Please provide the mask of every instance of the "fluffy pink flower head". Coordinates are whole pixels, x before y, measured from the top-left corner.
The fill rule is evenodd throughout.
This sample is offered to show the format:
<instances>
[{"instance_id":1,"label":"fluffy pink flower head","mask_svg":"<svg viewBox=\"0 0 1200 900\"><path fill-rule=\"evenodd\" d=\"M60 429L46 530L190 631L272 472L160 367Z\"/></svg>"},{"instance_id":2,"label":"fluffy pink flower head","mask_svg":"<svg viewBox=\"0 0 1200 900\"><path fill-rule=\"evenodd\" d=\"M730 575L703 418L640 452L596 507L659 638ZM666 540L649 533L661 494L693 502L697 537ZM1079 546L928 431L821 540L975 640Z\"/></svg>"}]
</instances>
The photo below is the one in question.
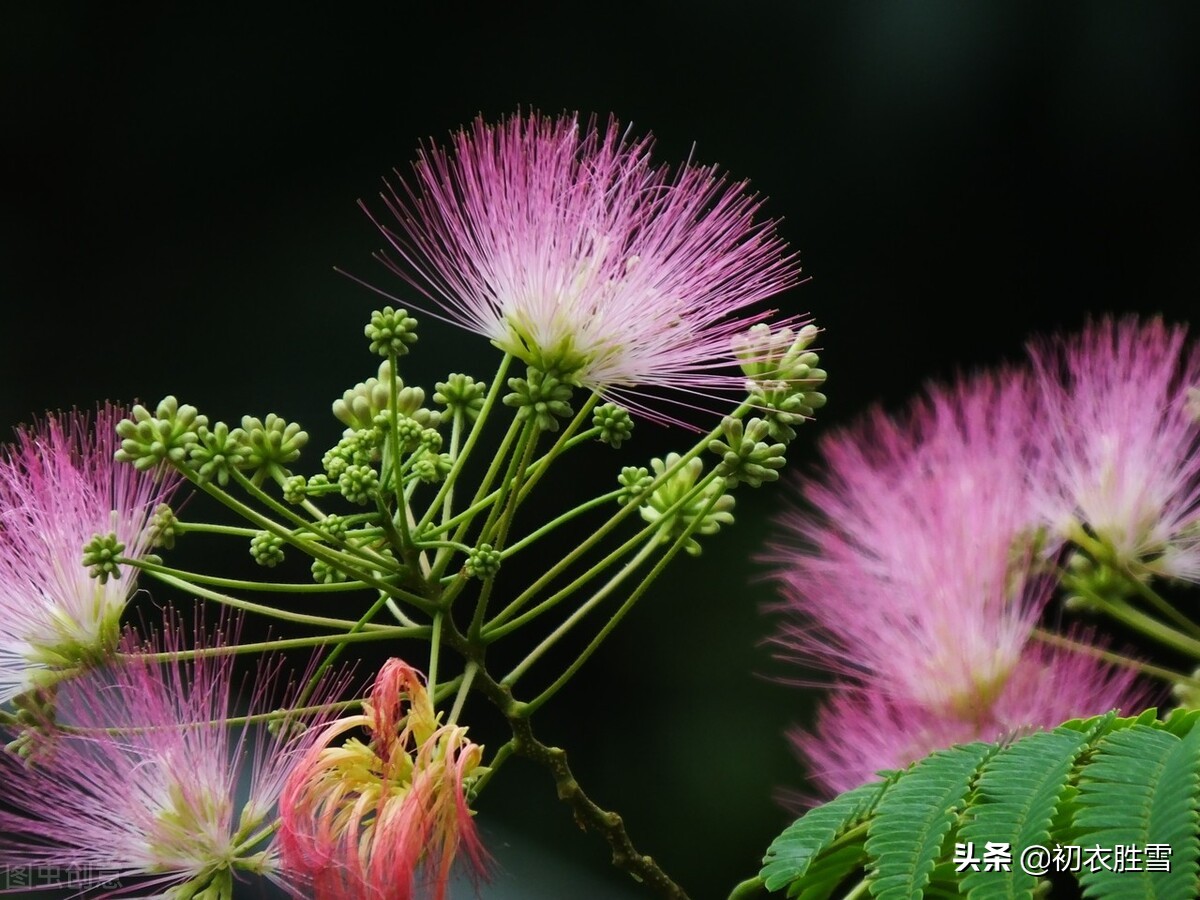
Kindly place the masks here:
<instances>
[{"instance_id":1,"label":"fluffy pink flower head","mask_svg":"<svg viewBox=\"0 0 1200 900\"><path fill-rule=\"evenodd\" d=\"M803 485L807 507L784 516L784 539L772 554L788 620L777 642L805 663L840 674L836 695L821 711L816 732L794 731L791 738L818 784L833 793L857 786L882 769L901 768L939 748L976 739L993 741L1115 708L1140 709L1150 698L1131 672L1100 663L1091 656L1035 643L1032 633L1052 592L1060 539L1042 533L1034 485L1046 466L1040 447L1038 396L1027 372L1004 370L933 388L898 419L876 411L860 425L825 439L826 474Z\"/></svg>"},{"instance_id":2,"label":"fluffy pink flower head","mask_svg":"<svg viewBox=\"0 0 1200 900\"><path fill-rule=\"evenodd\" d=\"M240 686L234 676L234 656L226 654L179 660L184 636L171 627L142 652L127 639L123 655L62 684L50 699L45 722L0 753L0 779L6 800L0 812L0 865L38 867L62 873L79 890L122 884L104 896L234 898L234 881L248 875L281 879L277 846L271 842L277 801L288 771L318 737L329 715L290 720L273 729L264 722L233 728L224 723L233 715ZM281 661L265 661L259 666L248 702L248 715L262 717L296 698L275 696ZM344 683L326 680L308 701L319 706ZM20 757L13 748L23 743L27 753Z\"/></svg>"},{"instance_id":3,"label":"fluffy pink flower head","mask_svg":"<svg viewBox=\"0 0 1200 900\"><path fill-rule=\"evenodd\" d=\"M35 427L18 430L16 444L0 449L0 703L28 690L47 669L69 669L99 659L117 646L121 615L134 588L134 574L126 569L103 580L91 577L82 560L84 547L96 534L115 534L126 556L139 557L151 548L151 518L158 504L167 502L178 483L178 476L138 471L113 459L118 443L115 427L125 413L106 405L93 417L77 412L49 416Z\"/></svg>"},{"instance_id":4,"label":"fluffy pink flower head","mask_svg":"<svg viewBox=\"0 0 1200 900\"><path fill-rule=\"evenodd\" d=\"M811 507L784 515L782 537L772 556L787 618L778 644L805 662L837 672L896 701L916 703L937 710L968 710L991 704L1014 669L1048 596L1049 582L1031 573L1030 565L1041 552L1032 530L1033 514L1024 471L1033 461L1027 382L1017 372L1004 372L934 389L901 420L876 412L858 427L831 436L824 441L825 476L805 483L802 497Z\"/></svg>"},{"instance_id":5,"label":"fluffy pink flower head","mask_svg":"<svg viewBox=\"0 0 1200 900\"><path fill-rule=\"evenodd\" d=\"M795 729L789 734L794 747L808 766L810 777L831 796L869 781L880 770L903 768L938 749L976 740L999 741L1041 729L1051 729L1072 718L1096 715L1116 708L1132 714L1152 703L1152 696L1130 669L1111 666L1084 654L1030 642L990 703L971 710L938 709L916 702L894 699L882 691L843 684L822 707L815 731Z\"/></svg>"},{"instance_id":6,"label":"fluffy pink flower head","mask_svg":"<svg viewBox=\"0 0 1200 900\"><path fill-rule=\"evenodd\" d=\"M481 335L532 366L663 419L632 400L634 389L670 389L701 394L742 390L742 378L732 366L731 340L767 314L745 312L750 306L797 282L798 267L769 220L755 220L761 204L741 183L728 183L715 168L687 164L673 172L650 161L651 139L633 139L612 119L604 129L569 114L553 119L533 112L490 125L481 120L452 136L448 148L430 146L420 149L411 180L403 179L383 196L395 224L376 221L400 259L380 258L431 301L430 313Z\"/></svg>"},{"instance_id":7,"label":"fluffy pink flower head","mask_svg":"<svg viewBox=\"0 0 1200 900\"><path fill-rule=\"evenodd\" d=\"M483 772L481 747L467 740L464 726L441 725L420 674L401 660L392 658L382 668L361 714L340 719L330 725L290 776L281 800L282 823L279 840L288 876L304 886L303 897L318 900L406 900L420 896L444 897L455 860L465 856L473 876L483 875L487 859L467 804L467 789ZM357 727L371 735L368 743L351 737L338 747L332 742Z\"/></svg>"},{"instance_id":8,"label":"fluffy pink flower head","mask_svg":"<svg viewBox=\"0 0 1200 900\"><path fill-rule=\"evenodd\" d=\"M1087 534L1099 540L1117 563L1134 571L1200 582L1200 427L1193 397L1200 380L1200 348L1188 341L1185 327L1168 327L1159 318L1145 321L1129 318L1118 321L1104 319L1088 324L1080 334L1032 343L1031 349L1052 428L1044 437L1054 447L1055 456L1049 488L1042 496L1042 510L1051 528L1068 539Z\"/></svg>"}]
</instances>

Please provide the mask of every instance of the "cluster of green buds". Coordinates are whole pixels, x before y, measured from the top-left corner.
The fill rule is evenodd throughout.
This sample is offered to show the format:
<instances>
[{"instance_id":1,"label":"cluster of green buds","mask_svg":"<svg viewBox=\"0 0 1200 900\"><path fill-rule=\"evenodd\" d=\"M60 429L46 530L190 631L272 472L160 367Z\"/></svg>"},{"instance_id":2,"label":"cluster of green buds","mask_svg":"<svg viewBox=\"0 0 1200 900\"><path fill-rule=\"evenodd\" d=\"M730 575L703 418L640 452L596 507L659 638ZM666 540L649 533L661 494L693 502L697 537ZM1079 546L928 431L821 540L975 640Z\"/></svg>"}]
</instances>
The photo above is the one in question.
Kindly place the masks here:
<instances>
[{"instance_id":1,"label":"cluster of green buds","mask_svg":"<svg viewBox=\"0 0 1200 900\"><path fill-rule=\"evenodd\" d=\"M1105 603L1124 601L1134 595L1135 589L1128 576L1107 562L1097 560L1085 552L1075 551L1068 558L1060 579L1060 584L1064 591L1063 604L1068 610L1076 612L1098 612Z\"/></svg>"},{"instance_id":2,"label":"cluster of green buds","mask_svg":"<svg viewBox=\"0 0 1200 900\"><path fill-rule=\"evenodd\" d=\"M665 543L688 533L684 548L690 555L698 555L702 549L694 535L713 535L723 526L733 523L734 498L725 492L725 482L719 478L700 480L704 469L703 463L698 457L681 464L681 456L670 452L664 459L656 458L650 461L656 481L666 473L673 472L650 493L639 508L641 517L649 523L664 522L658 538ZM644 483L644 469L630 473L636 483Z\"/></svg>"},{"instance_id":3,"label":"cluster of green buds","mask_svg":"<svg viewBox=\"0 0 1200 900\"><path fill-rule=\"evenodd\" d=\"M201 484L213 481L222 486L227 485L233 472L249 472L253 484L260 485L267 479L287 475L287 466L297 460L309 436L297 425L271 413L263 420L249 416L243 416L241 427L230 428L222 421L210 426L208 418L189 405L180 405L174 396L168 396L152 411L141 405L133 406L131 417L118 423L117 431L123 442L115 457L145 471L165 463L175 466Z\"/></svg>"},{"instance_id":4,"label":"cluster of green buds","mask_svg":"<svg viewBox=\"0 0 1200 900\"><path fill-rule=\"evenodd\" d=\"M503 402L507 405L516 408L518 420L533 419L542 432L555 432L559 430L559 418L569 418L573 412L570 402L573 392L572 384L553 373L529 366L525 378L515 377L508 379L508 385L512 392L504 397Z\"/></svg>"},{"instance_id":5,"label":"cluster of green buds","mask_svg":"<svg viewBox=\"0 0 1200 900\"><path fill-rule=\"evenodd\" d=\"M807 325L795 331L789 328L771 329L768 325L759 323L734 341L734 351L747 378L746 387L750 404L756 408L768 428L767 435L774 441L787 444L796 437L795 426L812 417L815 411L825 405L827 397L819 390L826 380L826 371L820 368L818 354L809 348L820 332L815 325Z\"/></svg>"},{"instance_id":6,"label":"cluster of green buds","mask_svg":"<svg viewBox=\"0 0 1200 900\"><path fill-rule=\"evenodd\" d=\"M661 540L673 540L686 533L685 549L693 555L701 551L695 535L712 534L733 521L734 498L727 493L742 484L756 488L777 480L785 462L786 447L796 436L795 427L813 416L827 401L819 389L827 378L816 352L810 349L820 330L813 326L773 329L760 323L734 341L734 352L746 377L747 403L733 415L727 417L702 446L720 459L707 475L701 458L690 455L685 462L676 454L652 461L653 475L645 468L626 467L619 477L618 503L637 503L645 521L662 523ZM602 440L619 447L632 425L626 412L607 404L596 411L594 424L602 430ZM746 420L747 410L756 415Z\"/></svg>"}]
</instances>

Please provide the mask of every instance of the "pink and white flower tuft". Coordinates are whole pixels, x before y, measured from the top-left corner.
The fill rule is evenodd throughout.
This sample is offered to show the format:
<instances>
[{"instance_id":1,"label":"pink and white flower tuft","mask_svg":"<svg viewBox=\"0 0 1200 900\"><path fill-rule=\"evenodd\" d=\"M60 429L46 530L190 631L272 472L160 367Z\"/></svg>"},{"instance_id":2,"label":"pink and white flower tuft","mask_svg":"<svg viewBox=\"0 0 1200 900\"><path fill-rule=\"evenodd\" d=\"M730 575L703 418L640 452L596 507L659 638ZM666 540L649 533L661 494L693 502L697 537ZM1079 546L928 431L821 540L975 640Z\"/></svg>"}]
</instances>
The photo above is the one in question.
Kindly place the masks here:
<instances>
[{"instance_id":1,"label":"pink and white flower tuft","mask_svg":"<svg viewBox=\"0 0 1200 900\"><path fill-rule=\"evenodd\" d=\"M465 858L473 878L484 875L488 859L478 836L467 800L467 790L486 770L481 766L482 748L466 739L466 727L440 724L419 672L394 657L381 669L362 714L343 718L329 725L289 778L281 800L282 823L279 838L284 868L291 880L304 886L303 897L318 900L405 900L422 895L444 899L455 860ZM332 743L347 732L362 728L371 736L367 744L353 737L336 747Z\"/></svg>"},{"instance_id":2,"label":"pink and white flower tuft","mask_svg":"<svg viewBox=\"0 0 1200 900\"><path fill-rule=\"evenodd\" d=\"M34 427L18 430L16 443L0 450L0 703L32 688L47 669L69 669L103 658L119 641L120 617L134 588L134 574L127 569L102 581L91 577L82 562L84 546L96 535L114 533L129 557L143 556L151 547L150 520L157 506L168 501L180 480L174 474L142 472L113 460L119 444L115 425L125 414L107 404L93 417L77 412L48 416Z\"/></svg>"},{"instance_id":3,"label":"pink and white flower tuft","mask_svg":"<svg viewBox=\"0 0 1200 900\"><path fill-rule=\"evenodd\" d=\"M881 691L846 683L839 684L820 710L815 730L794 729L788 734L795 749L805 761L811 778L832 796L869 781L879 771L906 767L936 750L975 740L997 741L1056 726L1076 716L1096 714L1115 708L1138 711L1153 702L1152 692L1139 683L1133 670L1108 665L1083 653L1030 642L991 702L969 713L893 698ZM1077 638L1096 644L1089 634Z\"/></svg>"},{"instance_id":4,"label":"pink and white flower tuft","mask_svg":"<svg viewBox=\"0 0 1200 900\"><path fill-rule=\"evenodd\" d=\"M59 871L76 889L114 888L101 896L192 897L233 900L235 879L253 875L281 881L278 849L272 838L277 802L289 770L316 740L330 714L292 719L273 729L260 719L290 698L274 696L283 661L262 659L247 703L249 715L261 717L256 724L232 727L225 722L235 714L240 685L234 680L234 656L226 654L179 660L184 641L180 629L169 629L143 650L127 637L122 654L60 685L45 701L42 724L26 729L0 756L0 778L6 799L0 814L0 865ZM319 705L344 686L344 679L325 680L308 702Z\"/></svg>"},{"instance_id":5,"label":"pink and white flower tuft","mask_svg":"<svg viewBox=\"0 0 1200 900\"><path fill-rule=\"evenodd\" d=\"M762 203L740 183L729 183L715 168L687 164L673 172L650 161L651 139L634 139L612 119L605 129L569 113L553 119L534 113L490 125L481 120L452 136L448 149L430 145L420 150L411 182L403 178L383 196L395 224L376 222L400 258L379 257L431 301L430 313L483 336L530 365L661 419L668 418L632 401L634 389L672 389L704 395L743 389L743 379L732 364L731 339L767 315L745 310L797 282L798 266L769 221L755 219Z\"/></svg>"},{"instance_id":6,"label":"pink and white flower tuft","mask_svg":"<svg viewBox=\"0 0 1200 900\"><path fill-rule=\"evenodd\" d=\"M1148 696L1134 686L1134 677L1086 657L1033 644L1033 632L1052 592L1061 539L1041 531L1033 482L1043 466L1030 376L1017 370L1004 370L946 387L932 387L902 420L875 411L863 424L825 439L826 475L804 485L803 498L810 508L787 513L781 522L784 539L771 551L787 620L776 640L787 655L841 676L837 698L825 708L815 735L793 735L793 742L812 765L814 777L833 791L855 786L880 768L902 767L940 746L968 739L994 740L1035 727L1054 727L1070 717L1139 706Z\"/></svg>"},{"instance_id":7,"label":"pink and white flower tuft","mask_svg":"<svg viewBox=\"0 0 1200 900\"><path fill-rule=\"evenodd\" d=\"M1200 582L1200 428L1195 409L1195 390L1200 384L1200 348L1188 341L1185 326L1166 326L1159 318L1145 321L1129 318L1118 321L1103 319L1089 324L1080 335L1035 342L1030 347L1053 431L1044 436L1055 452L1054 465L1041 504L1050 527L1070 540L1088 536L1097 539L1118 565L1129 568L1134 575L1153 574Z\"/></svg>"},{"instance_id":8,"label":"pink and white flower tuft","mask_svg":"<svg viewBox=\"0 0 1200 900\"><path fill-rule=\"evenodd\" d=\"M783 539L772 553L788 616L779 644L805 661L871 683L894 699L943 706L973 707L985 701L1015 664L1046 601L1048 583L1028 573L1035 552L1030 495L1024 476L1032 455L1027 385L1015 371L946 388L935 388L900 421L877 410L856 428L833 434L824 440L825 476L805 483L802 496L810 508L788 512L781 521Z\"/></svg>"}]
</instances>

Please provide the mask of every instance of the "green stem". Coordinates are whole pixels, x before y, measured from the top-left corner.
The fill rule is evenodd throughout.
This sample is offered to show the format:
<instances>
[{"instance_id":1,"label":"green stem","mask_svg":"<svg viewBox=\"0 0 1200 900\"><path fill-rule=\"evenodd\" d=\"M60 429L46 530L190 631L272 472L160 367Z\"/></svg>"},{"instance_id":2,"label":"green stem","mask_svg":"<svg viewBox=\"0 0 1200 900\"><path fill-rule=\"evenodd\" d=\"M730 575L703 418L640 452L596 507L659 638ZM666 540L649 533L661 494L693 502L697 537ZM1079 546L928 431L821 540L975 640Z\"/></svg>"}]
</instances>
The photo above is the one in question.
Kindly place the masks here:
<instances>
[{"instance_id":1,"label":"green stem","mask_svg":"<svg viewBox=\"0 0 1200 900\"><path fill-rule=\"evenodd\" d=\"M432 630L430 644L430 653L427 677L427 689L432 694L436 689L441 641L442 624L444 613L439 611L434 614L432 622Z\"/></svg>"},{"instance_id":2,"label":"green stem","mask_svg":"<svg viewBox=\"0 0 1200 900\"><path fill-rule=\"evenodd\" d=\"M353 580L361 581L368 586L387 593L396 593L397 589L394 585L377 578L372 571L363 571L356 566L359 560L386 570L395 568L393 561L372 553L370 557L365 557L360 548L348 547L351 551L355 551L359 558L349 564L342 554L320 544L296 537L290 531L208 482L200 482L192 473L185 469L183 473L201 489L246 519L258 525L262 529L280 537L311 557L322 560L345 574ZM400 598L431 614L434 608L433 604L415 596L404 595ZM232 473L248 491L263 494L235 469ZM341 539L329 537L340 546L348 546ZM289 517L298 518L289 512ZM307 527L312 527L300 520Z\"/></svg>"},{"instance_id":3,"label":"green stem","mask_svg":"<svg viewBox=\"0 0 1200 900\"><path fill-rule=\"evenodd\" d=\"M420 532L423 537L431 536L443 533L475 518L481 512L494 506L502 488L496 488L473 504L450 518L443 521L435 527L424 529ZM560 455L592 436L594 432L598 433L599 429L591 429L573 437L563 446ZM527 473L539 472L549 459L549 453L532 461L526 469ZM528 483L520 493L519 500L523 502L528 493Z\"/></svg>"},{"instance_id":4,"label":"green stem","mask_svg":"<svg viewBox=\"0 0 1200 900\"><path fill-rule=\"evenodd\" d=\"M348 620L289 612L278 608L246 601L216 592L168 574L146 569L148 575L179 590L222 604L231 608L263 615L295 623L331 628L349 628L355 624L353 620ZM374 625L370 628L385 628L390 626Z\"/></svg>"},{"instance_id":5,"label":"green stem","mask_svg":"<svg viewBox=\"0 0 1200 900\"><path fill-rule=\"evenodd\" d=\"M513 359L511 354L505 353L501 361L484 403L472 426L462 452L454 462L451 469L426 513L415 530L419 533L424 533L442 504L446 495L451 491L465 463L484 429L484 425L496 403L504 385L507 371Z\"/></svg>"},{"instance_id":6,"label":"green stem","mask_svg":"<svg viewBox=\"0 0 1200 900\"><path fill-rule=\"evenodd\" d=\"M518 502L522 502L533 489L558 455L564 452L571 438L599 401L599 395L593 393L583 405L579 412L561 433L556 441L540 462L542 463L532 475L523 488L519 491ZM528 465L521 470L523 474L530 470Z\"/></svg>"},{"instance_id":7,"label":"green stem","mask_svg":"<svg viewBox=\"0 0 1200 900\"><path fill-rule=\"evenodd\" d=\"M501 684L514 685L525 672L547 651L597 605L610 594L649 557L651 552L660 544L656 537L651 537L639 552L552 632L548 635L519 663L501 680Z\"/></svg>"},{"instance_id":8,"label":"green stem","mask_svg":"<svg viewBox=\"0 0 1200 900\"><path fill-rule=\"evenodd\" d=\"M1179 684L1194 688L1200 688L1200 680L1191 676L1125 656L1117 653L1037 627L1031 632L1034 638L1048 645L1061 647L1086 654L1114 665L1134 670L1175 684Z\"/></svg>"},{"instance_id":9,"label":"green stem","mask_svg":"<svg viewBox=\"0 0 1200 900\"><path fill-rule=\"evenodd\" d=\"M348 544L341 538L331 534L320 527L320 523L307 520L268 494L237 469L232 469L232 476L239 486L264 506L302 531L306 531L335 546L355 560L386 571L395 571L394 561L367 549ZM305 540L302 536L283 529L275 522L256 512L210 482L208 492L247 519L299 546L310 555L315 555L310 548L314 542ZM336 561L326 560L336 566ZM345 563L339 567L345 571Z\"/></svg>"},{"instance_id":10,"label":"green stem","mask_svg":"<svg viewBox=\"0 0 1200 900\"><path fill-rule=\"evenodd\" d=\"M1106 613L1124 624L1169 647L1187 654L1195 660L1200 660L1200 641L1176 630L1127 603L1126 601L1106 598L1085 587L1076 587L1076 590Z\"/></svg>"},{"instance_id":11,"label":"green stem","mask_svg":"<svg viewBox=\"0 0 1200 900\"><path fill-rule=\"evenodd\" d=\"M526 714L532 714L559 691L578 671L603 642L677 554L686 544L688 540L716 503L721 495L714 495L705 506L701 513L692 519L661 558L588 645L555 682L526 705Z\"/></svg>"},{"instance_id":12,"label":"green stem","mask_svg":"<svg viewBox=\"0 0 1200 900\"><path fill-rule=\"evenodd\" d=\"M516 611L604 538L639 507L640 503L632 502L624 505L586 539L551 567L510 604L500 615L506 617ZM686 464L706 450L709 442L722 432L719 425L678 459L675 465L668 467L652 481L645 492L647 496L676 475ZM742 415L753 407L743 403L734 413L735 417ZM672 510L682 507L682 501L672 506Z\"/></svg>"},{"instance_id":13,"label":"green stem","mask_svg":"<svg viewBox=\"0 0 1200 900\"><path fill-rule=\"evenodd\" d=\"M584 503L561 515L527 535L507 548L502 557L506 559L543 537L567 522L589 511L612 502L618 498L621 493L621 489L617 489Z\"/></svg>"},{"instance_id":14,"label":"green stem","mask_svg":"<svg viewBox=\"0 0 1200 900\"><path fill-rule=\"evenodd\" d=\"M217 587L266 593L285 593L290 594L313 593L331 593L365 589L366 585L362 582L308 583L281 583L252 581L211 576L161 565L144 559L120 557L115 562L137 568L148 573L171 575L190 584L201 584Z\"/></svg>"},{"instance_id":15,"label":"green stem","mask_svg":"<svg viewBox=\"0 0 1200 900\"><path fill-rule=\"evenodd\" d=\"M252 538L259 532L255 529L235 526L183 521L177 519L174 527L179 534L192 533L205 533L247 538Z\"/></svg>"},{"instance_id":16,"label":"green stem","mask_svg":"<svg viewBox=\"0 0 1200 900\"><path fill-rule=\"evenodd\" d=\"M1134 574L1128 565L1117 558L1110 546L1088 534L1083 528L1076 524L1069 531L1069 539L1082 549L1096 561L1109 566L1121 574L1136 593L1149 603L1151 607L1194 637L1200 638L1200 625L1189 618L1150 587L1145 581Z\"/></svg>"},{"instance_id":17,"label":"green stem","mask_svg":"<svg viewBox=\"0 0 1200 900\"><path fill-rule=\"evenodd\" d=\"M339 657L346 647L346 643L339 643L321 662L310 678L302 692L298 701L302 703L309 698L318 686L320 679ZM350 628L347 633L352 634L362 631L369 625L373 624L371 620L386 605L390 598L387 594L381 593L378 599Z\"/></svg>"},{"instance_id":18,"label":"green stem","mask_svg":"<svg viewBox=\"0 0 1200 900\"><path fill-rule=\"evenodd\" d=\"M652 539L678 511L682 509L701 493L716 476L713 469L684 495L669 507L657 521L648 524L570 583L524 614L505 624L507 620L518 612L536 593L543 580L536 582L524 591L488 623L485 639L490 642L518 628L547 611L596 577L643 541Z\"/></svg>"},{"instance_id":19,"label":"green stem","mask_svg":"<svg viewBox=\"0 0 1200 900\"><path fill-rule=\"evenodd\" d=\"M399 384L398 362L396 354L389 349L388 358L391 375L389 382L389 397L388 410L389 432L387 443L390 448L390 458L389 462L393 491L398 511L406 506L401 474L401 451L398 432L399 416L398 404ZM390 514L385 514L389 519Z\"/></svg>"},{"instance_id":20,"label":"green stem","mask_svg":"<svg viewBox=\"0 0 1200 900\"><path fill-rule=\"evenodd\" d=\"M514 416L488 469L478 487L475 496L470 504L472 510L480 506L480 501L491 492L491 486L509 452L510 445L520 435L526 434L525 422ZM454 542L465 543L464 537L475 518L474 514L460 522L451 538ZM439 579L453 555L447 553L443 559L440 553L431 576L431 580ZM497 491L497 500L491 501L490 506L494 510L502 492ZM507 482L500 489L507 490Z\"/></svg>"},{"instance_id":21,"label":"green stem","mask_svg":"<svg viewBox=\"0 0 1200 900\"><path fill-rule=\"evenodd\" d=\"M494 775L513 753L515 745L512 739L501 746L489 764L486 772L473 784L473 790L476 796L480 794Z\"/></svg>"},{"instance_id":22,"label":"green stem","mask_svg":"<svg viewBox=\"0 0 1200 900\"><path fill-rule=\"evenodd\" d=\"M427 626L406 627L382 626L377 629L354 632L246 643L168 652L121 654L117 655L153 662L163 662L254 653L264 653L320 646L337 643L355 643L369 641L428 637L430 630Z\"/></svg>"},{"instance_id":23,"label":"green stem","mask_svg":"<svg viewBox=\"0 0 1200 900\"><path fill-rule=\"evenodd\" d=\"M754 878L748 879L736 885L730 894L728 900L747 900L764 892L765 888L765 884L761 877L755 876Z\"/></svg>"},{"instance_id":24,"label":"green stem","mask_svg":"<svg viewBox=\"0 0 1200 900\"><path fill-rule=\"evenodd\" d=\"M495 550L501 551L518 504L521 483L541 431L532 415L525 423L510 461L510 465L501 488L501 492L480 533L479 541L490 543ZM485 579L477 600L468 633L472 641L479 638L486 615L486 611L496 580L494 576ZM450 602L465 583L465 574L462 579L448 588L444 594L445 602Z\"/></svg>"},{"instance_id":25,"label":"green stem","mask_svg":"<svg viewBox=\"0 0 1200 900\"><path fill-rule=\"evenodd\" d=\"M449 452L452 468L458 461L460 455L459 450L464 412L461 407L456 407L453 414ZM454 484L451 480L448 487L444 492L444 497L442 501L441 519L443 523L451 517L453 508ZM431 510L436 507L431 503Z\"/></svg>"},{"instance_id":26,"label":"green stem","mask_svg":"<svg viewBox=\"0 0 1200 900\"><path fill-rule=\"evenodd\" d=\"M473 660L467 660L459 689L455 696L455 700L447 720L447 724L455 724L460 715L472 682L480 666Z\"/></svg>"},{"instance_id":27,"label":"green stem","mask_svg":"<svg viewBox=\"0 0 1200 900\"><path fill-rule=\"evenodd\" d=\"M99 734L118 735L151 733L159 731L177 731L190 728L221 726L241 726L268 723L279 720L300 716L353 708L362 704L362 699L354 699L309 706L292 707L251 715L164 725L134 726L86 727L57 724L56 729L73 734Z\"/></svg>"}]
</instances>

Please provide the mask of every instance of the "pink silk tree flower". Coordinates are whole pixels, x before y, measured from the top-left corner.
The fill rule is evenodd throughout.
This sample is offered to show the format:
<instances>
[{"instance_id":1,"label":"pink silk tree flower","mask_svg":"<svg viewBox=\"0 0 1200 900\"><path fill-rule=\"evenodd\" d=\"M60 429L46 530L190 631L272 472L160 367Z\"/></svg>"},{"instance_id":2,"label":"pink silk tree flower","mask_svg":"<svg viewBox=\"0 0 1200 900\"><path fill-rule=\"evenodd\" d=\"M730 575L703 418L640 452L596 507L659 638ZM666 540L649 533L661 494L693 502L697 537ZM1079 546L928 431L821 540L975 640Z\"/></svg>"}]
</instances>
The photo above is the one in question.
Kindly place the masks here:
<instances>
[{"instance_id":1,"label":"pink silk tree flower","mask_svg":"<svg viewBox=\"0 0 1200 900\"><path fill-rule=\"evenodd\" d=\"M281 799L280 843L283 865L290 879L304 889L294 896L319 900L400 900L428 896L444 899L454 862L463 857L473 878L484 875L488 858L478 836L467 800L468 789L487 770L481 766L482 748L466 739L466 727L441 724L420 673L395 657L383 665L361 714L340 719L328 726L290 776ZM336 747L334 741L358 728L370 735L366 743L353 736Z\"/></svg>"},{"instance_id":2,"label":"pink silk tree flower","mask_svg":"<svg viewBox=\"0 0 1200 900\"><path fill-rule=\"evenodd\" d=\"M744 390L730 341L770 313L746 312L752 305L796 283L799 268L770 221L756 218L762 203L741 183L729 183L716 168L687 164L673 171L650 162L651 139L634 139L612 119L604 129L593 120L583 125L573 113L551 118L533 112L490 125L480 119L451 137L448 147L421 148L410 179L388 186L383 199L394 221L387 224L372 216L399 258L379 258L425 297L428 313L483 336L531 366L659 419L670 418L635 402L638 391L670 389L703 397Z\"/></svg>"},{"instance_id":3,"label":"pink silk tree flower","mask_svg":"<svg viewBox=\"0 0 1200 900\"><path fill-rule=\"evenodd\" d=\"M106 404L93 417L77 412L49 415L34 427L19 429L15 443L0 449L0 703L13 699L56 670L69 671L104 658L118 644L121 615L134 589L134 574L126 569L94 579L83 563L84 547L97 535L113 535L127 557L141 557L151 549L153 516L159 504L167 503L179 482L178 476L161 472L142 472L113 460L119 444L115 425L126 413Z\"/></svg>"},{"instance_id":4,"label":"pink silk tree flower","mask_svg":"<svg viewBox=\"0 0 1200 900\"><path fill-rule=\"evenodd\" d=\"M1095 538L1118 566L1128 568L1134 576L1155 575L1200 582L1200 429L1194 397L1200 382L1200 347L1188 341L1185 326L1167 326L1159 319L1103 319L1088 324L1080 334L1033 342L1030 347L1050 425L1043 439L1055 450L1049 485L1042 497L1042 511L1052 531L1073 540Z\"/></svg>"},{"instance_id":5,"label":"pink silk tree flower","mask_svg":"<svg viewBox=\"0 0 1200 900\"><path fill-rule=\"evenodd\" d=\"M781 592L784 621L776 642L784 654L835 673L897 702L918 704L940 712L985 708L999 695L1017 664L1049 596L1050 581L1033 566L1051 550L1038 541L1027 471L1037 460L1027 380L1014 370L966 380L950 388L935 387L902 418L891 418L877 411L856 427L824 440L825 474L802 485L803 507L785 514L770 557Z\"/></svg>"},{"instance_id":6,"label":"pink silk tree flower","mask_svg":"<svg viewBox=\"0 0 1200 900\"><path fill-rule=\"evenodd\" d=\"M973 710L940 709L916 702L895 699L881 690L840 684L819 711L816 730L794 729L788 734L795 750L808 767L810 778L831 797L870 780L881 770L904 768L936 750L971 741L1002 741L1045 729L1052 729L1072 718L1102 714L1114 708L1131 714L1151 704L1155 698L1131 669L1112 666L1085 653L1030 642L991 703ZM1090 635L1078 633L1076 639L1095 644Z\"/></svg>"},{"instance_id":7,"label":"pink silk tree flower","mask_svg":"<svg viewBox=\"0 0 1200 900\"><path fill-rule=\"evenodd\" d=\"M0 754L0 779L6 799L0 809L0 865L38 867L59 873L81 890L111 888L103 897L202 897L206 900L233 900L236 880L259 875L281 883L278 848L273 839L277 801L288 772L320 735L332 713L267 721L271 712L297 700L292 686L278 695L282 659L261 658L246 703L253 723L229 726L242 685L234 676L234 655L220 652L220 642L195 659L181 659L182 628L169 628L142 651L127 637L120 655L60 685L45 699L44 722L26 730ZM319 707L344 686L344 679L324 680L306 702Z\"/></svg>"}]
</instances>

